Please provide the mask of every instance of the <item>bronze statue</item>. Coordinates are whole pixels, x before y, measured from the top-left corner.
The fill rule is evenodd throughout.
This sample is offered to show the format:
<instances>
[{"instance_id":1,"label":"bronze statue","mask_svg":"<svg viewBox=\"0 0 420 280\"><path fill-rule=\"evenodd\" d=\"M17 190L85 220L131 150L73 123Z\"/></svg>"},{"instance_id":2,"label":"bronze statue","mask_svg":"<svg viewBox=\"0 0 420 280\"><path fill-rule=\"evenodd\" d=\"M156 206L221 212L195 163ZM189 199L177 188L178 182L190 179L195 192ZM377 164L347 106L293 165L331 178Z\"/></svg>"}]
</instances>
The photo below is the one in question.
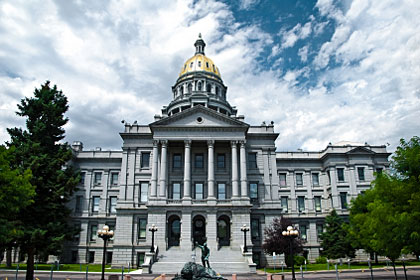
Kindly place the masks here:
<instances>
[{"instance_id":1,"label":"bronze statue","mask_svg":"<svg viewBox=\"0 0 420 280\"><path fill-rule=\"evenodd\" d=\"M197 242L195 242L195 245L199 247L202 251L201 258L203 266L204 267L206 267L206 263L207 263L207 267L210 268L209 259L210 253L210 249L208 247L206 242L205 241L203 245L201 245Z\"/></svg>"}]
</instances>

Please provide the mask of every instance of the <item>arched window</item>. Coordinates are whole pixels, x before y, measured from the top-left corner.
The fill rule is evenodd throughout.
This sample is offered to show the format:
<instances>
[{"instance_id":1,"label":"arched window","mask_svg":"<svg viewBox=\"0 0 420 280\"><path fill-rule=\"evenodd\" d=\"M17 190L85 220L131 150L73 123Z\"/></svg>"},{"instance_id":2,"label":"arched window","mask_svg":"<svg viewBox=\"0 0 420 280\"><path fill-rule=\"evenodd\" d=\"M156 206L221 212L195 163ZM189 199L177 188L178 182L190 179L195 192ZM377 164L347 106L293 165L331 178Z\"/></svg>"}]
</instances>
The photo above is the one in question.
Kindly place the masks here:
<instances>
[{"instance_id":1,"label":"arched window","mask_svg":"<svg viewBox=\"0 0 420 280\"><path fill-rule=\"evenodd\" d=\"M192 85L190 82L188 85L188 93L192 93Z\"/></svg>"},{"instance_id":2,"label":"arched window","mask_svg":"<svg viewBox=\"0 0 420 280\"><path fill-rule=\"evenodd\" d=\"M207 84L207 92L209 92L210 94L211 90L211 84Z\"/></svg>"},{"instance_id":3,"label":"arched window","mask_svg":"<svg viewBox=\"0 0 420 280\"><path fill-rule=\"evenodd\" d=\"M201 61L198 61L198 67L201 68Z\"/></svg>"},{"instance_id":4,"label":"arched window","mask_svg":"<svg viewBox=\"0 0 420 280\"><path fill-rule=\"evenodd\" d=\"M182 84L179 88L179 91L182 96L183 93L183 88L184 88Z\"/></svg>"},{"instance_id":5,"label":"arched window","mask_svg":"<svg viewBox=\"0 0 420 280\"><path fill-rule=\"evenodd\" d=\"M200 82L198 82L197 89L199 91L203 90L202 89L202 83Z\"/></svg>"},{"instance_id":6,"label":"arched window","mask_svg":"<svg viewBox=\"0 0 420 280\"><path fill-rule=\"evenodd\" d=\"M219 96L219 87L216 87L216 95Z\"/></svg>"}]
</instances>

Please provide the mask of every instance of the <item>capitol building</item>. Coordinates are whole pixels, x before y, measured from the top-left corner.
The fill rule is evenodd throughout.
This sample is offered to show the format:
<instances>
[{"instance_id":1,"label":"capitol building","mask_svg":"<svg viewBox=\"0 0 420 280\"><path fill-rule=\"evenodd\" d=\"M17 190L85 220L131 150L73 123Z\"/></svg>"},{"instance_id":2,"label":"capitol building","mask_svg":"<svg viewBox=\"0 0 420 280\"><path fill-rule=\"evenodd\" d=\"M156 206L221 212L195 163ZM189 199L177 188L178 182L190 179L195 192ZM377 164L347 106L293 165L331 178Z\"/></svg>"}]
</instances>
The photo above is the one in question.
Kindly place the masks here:
<instances>
[{"instance_id":1,"label":"capitol building","mask_svg":"<svg viewBox=\"0 0 420 280\"><path fill-rule=\"evenodd\" d=\"M170 93L173 99L150 124L125 123L120 135L123 141L122 150L106 151L100 149L84 150L82 142L74 142L72 146L75 156L73 164L81 171L82 179L69 206L73 209L72 221L82 232L66 244L62 259L64 263L102 263L103 240L97 237L97 231L107 224L116 234L107 247L106 262L115 266L128 266L158 273L178 273L185 263L195 258L199 262L200 252L193 244L207 242L211 252L210 263L215 270L222 273L237 272L253 272L258 267L272 264L273 258L263 253L264 231L276 217L285 217L292 220L304 242L304 256L311 262L321 253L319 235L323 230L325 217L333 208L342 216L348 215L348 206L351 200L370 187L375 173L388 168L388 153L385 146L346 142L330 144L320 151L281 151L282 147L276 147L275 142L280 134L275 132L273 123L249 124L228 101L228 93L218 67L205 53L205 43L200 35L195 44L195 54L184 63ZM244 225L250 229L246 235L247 253L244 249ZM148 229L153 225L158 228L154 234L152 251L152 232Z\"/></svg>"}]
</instances>

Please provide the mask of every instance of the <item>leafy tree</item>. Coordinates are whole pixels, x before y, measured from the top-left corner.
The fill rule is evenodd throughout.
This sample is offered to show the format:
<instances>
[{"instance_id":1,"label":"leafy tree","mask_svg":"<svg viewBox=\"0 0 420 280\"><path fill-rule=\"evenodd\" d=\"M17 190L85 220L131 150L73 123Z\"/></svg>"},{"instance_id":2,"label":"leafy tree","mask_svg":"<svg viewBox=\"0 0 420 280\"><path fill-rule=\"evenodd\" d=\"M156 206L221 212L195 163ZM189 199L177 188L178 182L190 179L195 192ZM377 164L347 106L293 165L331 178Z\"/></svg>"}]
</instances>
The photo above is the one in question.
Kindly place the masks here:
<instances>
[{"instance_id":1,"label":"leafy tree","mask_svg":"<svg viewBox=\"0 0 420 280\"><path fill-rule=\"evenodd\" d=\"M7 129L12 139L8 145L15 146L14 161L15 166L23 170L30 169L32 173L31 184L37 188L33 203L21 211L19 216L23 226L23 232L18 241L21 250L27 254L27 269L26 280L33 280L34 255L59 254L63 241L71 239L75 232L68 226L70 211L66 206L77 184L79 177L71 167L66 164L72 159L72 151L67 143L59 143L64 137L64 131L63 126L69 121L63 114L68 110L67 99L62 92L57 90L56 86L51 87L49 80L39 88L34 90L34 97L22 99L18 107L18 115L26 118L26 131L19 128Z\"/></svg>"},{"instance_id":2,"label":"leafy tree","mask_svg":"<svg viewBox=\"0 0 420 280\"><path fill-rule=\"evenodd\" d=\"M20 226L17 216L20 210L33 202L32 198L35 194L35 188L29 183L32 176L31 171L27 169L23 172L17 169L12 169L11 164L14 151L14 146L8 149L2 145L0 145L0 249L3 253L5 249L10 250L13 243L19 235L20 231ZM7 266L11 266L11 255L7 253Z\"/></svg>"},{"instance_id":3,"label":"leafy tree","mask_svg":"<svg viewBox=\"0 0 420 280\"><path fill-rule=\"evenodd\" d=\"M325 219L325 232L321 234L320 238L321 240L321 246L323 249L323 255L330 259L335 259L347 257L354 258L355 256L355 250L352 245L350 236L345 223L334 209Z\"/></svg>"},{"instance_id":4,"label":"leafy tree","mask_svg":"<svg viewBox=\"0 0 420 280\"><path fill-rule=\"evenodd\" d=\"M291 261L288 256L290 252L290 244L289 240L282 235L282 232L286 230L288 226L292 226L291 220L282 217L280 218L274 218L270 226L265 228L265 238L262 247L265 253L271 255L275 253L278 255L285 253L286 257L286 265L290 266ZM302 244L302 240L298 237L293 239L292 244L294 253L299 253L303 251Z\"/></svg>"}]
</instances>

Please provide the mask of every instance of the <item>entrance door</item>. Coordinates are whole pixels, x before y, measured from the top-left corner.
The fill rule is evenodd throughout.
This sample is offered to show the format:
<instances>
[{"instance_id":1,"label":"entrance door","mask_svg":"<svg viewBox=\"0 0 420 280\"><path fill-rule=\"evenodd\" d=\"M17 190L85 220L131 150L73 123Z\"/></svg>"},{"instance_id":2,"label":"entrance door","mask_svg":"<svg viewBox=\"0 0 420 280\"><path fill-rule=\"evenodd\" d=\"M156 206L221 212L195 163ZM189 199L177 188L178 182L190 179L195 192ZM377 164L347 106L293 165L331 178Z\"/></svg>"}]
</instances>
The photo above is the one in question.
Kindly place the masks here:
<instances>
[{"instance_id":1,"label":"entrance door","mask_svg":"<svg viewBox=\"0 0 420 280\"><path fill-rule=\"evenodd\" d=\"M196 242L202 245L206 242L206 231L205 218L202 216L196 216L193 221L193 236L194 244Z\"/></svg>"},{"instance_id":2,"label":"entrance door","mask_svg":"<svg viewBox=\"0 0 420 280\"><path fill-rule=\"evenodd\" d=\"M230 221L229 217L225 216L220 216L217 222L217 235L219 243L219 246L230 246Z\"/></svg>"},{"instance_id":3,"label":"entrance door","mask_svg":"<svg viewBox=\"0 0 420 280\"><path fill-rule=\"evenodd\" d=\"M174 246L179 246L180 242L180 235L181 229L180 218L177 216L172 216L169 218L168 227L168 245L169 247Z\"/></svg>"}]
</instances>

